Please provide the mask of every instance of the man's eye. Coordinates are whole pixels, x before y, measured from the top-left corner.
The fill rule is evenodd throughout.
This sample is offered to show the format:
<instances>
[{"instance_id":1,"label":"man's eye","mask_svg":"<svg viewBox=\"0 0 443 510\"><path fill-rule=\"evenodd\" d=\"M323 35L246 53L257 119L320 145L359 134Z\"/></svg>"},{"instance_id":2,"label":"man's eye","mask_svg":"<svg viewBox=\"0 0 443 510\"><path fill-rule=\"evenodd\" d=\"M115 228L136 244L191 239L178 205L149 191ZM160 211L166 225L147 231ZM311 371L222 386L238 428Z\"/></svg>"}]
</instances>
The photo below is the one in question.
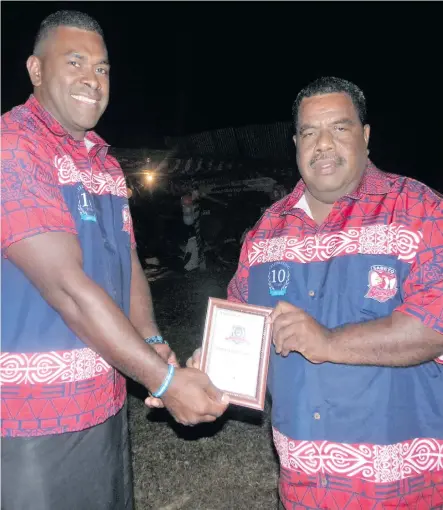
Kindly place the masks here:
<instances>
[{"instance_id":1,"label":"man's eye","mask_svg":"<svg viewBox=\"0 0 443 510\"><path fill-rule=\"evenodd\" d=\"M80 67L80 65L77 61L73 60L72 60L68 62L68 64L73 66L76 67Z\"/></svg>"},{"instance_id":2,"label":"man's eye","mask_svg":"<svg viewBox=\"0 0 443 510\"><path fill-rule=\"evenodd\" d=\"M98 74L102 74L104 75L108 74L108 69L104 68L97 68L97 72Z\"/></svg>"},{"instance_id":3,"label":"man's eye","mask_svg":"<svg viewBox=\"0 0 443 510\"><path fill-rule=\"evenodd\" d=\"M313 135L313 132L305 132L302 134L302 138L305 138Z\"/></svg>"},{"instance_id":4,"label":"man's eye","mask_svg":"<svg viewBox=\"0 0 443 510\"><path fill-rule=\"evenodd\" d=\"M347 131L346 130L346 128L342 126L335 126L335 130L341 132Z\"/></svg>"}]
</instances>

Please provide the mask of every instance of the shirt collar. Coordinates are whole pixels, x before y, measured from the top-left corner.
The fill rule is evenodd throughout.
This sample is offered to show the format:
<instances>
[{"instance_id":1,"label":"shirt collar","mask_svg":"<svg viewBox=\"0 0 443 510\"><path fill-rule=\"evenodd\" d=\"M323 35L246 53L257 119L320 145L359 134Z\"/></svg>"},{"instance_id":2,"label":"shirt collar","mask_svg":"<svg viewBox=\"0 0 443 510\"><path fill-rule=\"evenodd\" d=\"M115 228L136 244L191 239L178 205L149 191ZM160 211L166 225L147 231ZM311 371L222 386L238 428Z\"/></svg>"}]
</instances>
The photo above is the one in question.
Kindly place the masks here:
<instances>
[{"instance_id":1,"label":"shirt collar","mask_svg":"<svg viewBox=\"0 0 443 510\"><path fill-rule=\"evenodd\" d=\"M49 112L42 106L32 93L25 105L25 107L49 130L56 136L62 137L66 137L74 143L78 143ZM88 131L85 136L92 144L96 145L98 149L105 147L108 148L109 146L98 134L93 131Z\"/></svg>"},{"instance_id":2,"label":"shirt collar","mask_svg":"<svg viewBox=\"0 0 443 510\"><path fill-rule=\"evenodd\" d=\"M349 198L360 199L367 195L384 195L390 192L398 178L396 175L384 172L380 170L368 159L367 165L361 181L359 185L355 191L347 195Z\"/></svg>"},{"instance_id":3,"label":"shirt collar","mask_svg":"<svg viewBox=\"0 0 443 510\"><path fill-rule=\"evenodd\" d=\"M304 193L299 200L294 206L294 209L299 209L303 211L312 219L313 219L312 213L306 198L306 194Z\"/></svg>"},{"instance_id":4,"label":"shirt collar","mask_svg":"<svg viewBox=\"0 0 443 510\"><path fill-rule=\"evenodd\" d=\"M359 185L353 192L344 196L358 200L364 198L365 195L383 195L389 193L393 187L399 176L381 171L368 158L368 162ZM287 197L271 206L271 211L280 214L288 214L297 204L305 193L306 187L302 179L300 179L292 192Z\"/></svg>"}]
</instances>

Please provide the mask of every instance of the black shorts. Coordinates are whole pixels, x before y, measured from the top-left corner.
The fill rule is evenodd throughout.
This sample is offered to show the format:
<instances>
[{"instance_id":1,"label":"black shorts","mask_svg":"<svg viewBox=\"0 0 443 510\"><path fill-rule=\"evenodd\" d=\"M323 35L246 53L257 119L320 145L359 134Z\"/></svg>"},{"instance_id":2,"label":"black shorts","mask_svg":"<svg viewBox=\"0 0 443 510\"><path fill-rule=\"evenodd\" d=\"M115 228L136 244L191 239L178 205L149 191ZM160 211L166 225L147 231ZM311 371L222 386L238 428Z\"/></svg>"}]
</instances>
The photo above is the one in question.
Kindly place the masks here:
<instances>
[{"instance_id":1,"label":"black shorts","mask_svg":"<svg viewBox=\"0 0 443 510\"><path fill-rule=\"evenodd\" d=\"M127 403L120 412L100 425L78 432L27 438L1 438L1 510L133 510L132 477L128 436Z\"/></svg>"}]
</instances>

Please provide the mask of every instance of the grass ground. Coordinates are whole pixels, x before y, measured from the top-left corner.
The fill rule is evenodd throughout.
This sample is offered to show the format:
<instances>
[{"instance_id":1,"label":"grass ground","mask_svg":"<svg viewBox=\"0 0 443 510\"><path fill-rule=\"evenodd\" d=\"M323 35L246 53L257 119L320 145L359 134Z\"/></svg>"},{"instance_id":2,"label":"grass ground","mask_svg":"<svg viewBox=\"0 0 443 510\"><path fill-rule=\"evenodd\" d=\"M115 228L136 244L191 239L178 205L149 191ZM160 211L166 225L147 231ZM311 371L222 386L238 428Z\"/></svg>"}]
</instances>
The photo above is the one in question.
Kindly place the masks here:
<instances>
[{"instance_id":1,"label":"grass ground","mask_svg":"<svg viewBox=\"0 0 443 510\"><path fill-rule=\"evenodd\" d=\"M277 510L277 463L271 439L268 404L263 413L233 406L216 424L204 425L188 428L176 424L164 410L148 410L143 404L144 390L134 384L130 384L129 415L133 460L136 510L241 510L246 509ZM208 296L226 298L226 287L232 272L212 270L154 282L151 286L157 320L163 333L177 354L182 364L201 342Z\"/></svg>"}]
</instances>

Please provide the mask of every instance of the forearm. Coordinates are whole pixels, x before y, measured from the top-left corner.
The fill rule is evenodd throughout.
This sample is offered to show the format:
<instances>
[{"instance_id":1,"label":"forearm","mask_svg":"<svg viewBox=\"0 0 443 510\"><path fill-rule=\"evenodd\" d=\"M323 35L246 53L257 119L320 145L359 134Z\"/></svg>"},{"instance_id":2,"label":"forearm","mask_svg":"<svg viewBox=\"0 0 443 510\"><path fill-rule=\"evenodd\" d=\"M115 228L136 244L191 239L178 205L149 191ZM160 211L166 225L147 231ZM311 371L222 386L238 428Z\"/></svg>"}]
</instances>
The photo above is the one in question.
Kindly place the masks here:
<instances>
[{"instance_id":1,"label":"forearm","mask_svg":"<svg viewBox=\"0 0 443 510\"><path fill-rule=\"evenodd\" d=\"M132 264L132 271L130 295L130 321L141 337L146 338L160 334L155 319L151 293L148 282L139 261L137 253L134 249L131 254Z\"/></svg>"},{"instance_id":2,"label":"forearm","mask_svg":"<svg viewBox=\"0 0 443 510\"><path fill-rule=\"evenodd\" d=\"M82 282L74 287L68 286L57 291L51 296L44 296L60 314L68 326L85 344L98 353L110 364L126 375L136 380L152 391L157 390L166 375L167 365L150 346L146 344L127 318L103 289L85 276Z\"/></svg>"},{"instance_id":3,"label":"forearm","mask_svg":"<svg viewBox=\"0 0 443 510\"><path fill-rule=\"evenodd\" d=\"M45 300L57 311L68 326L85 344L98 353L109 363L126 375L135 379L152 391L156 391L163 381L168 369L167 365L151 347L147 345L122 311L104 290L86 275L83 269L83 259L81 247L75 235L59 232L50 232L21 240L8 248L7 253L10 260L24 273L40 292Z\"/></svg>"},{"instance_id":4,"label":"forearm","mask_svg":"<svg viewBox=\"0 0 443 510\"><path fill-rule=\"evenodd\" d=\"M443 353L443 336L429 328L423 326L419 320L399 312L394 312L392 316L358 324L352 324L330 331L330 352L329 361L336 363L359 365L399 366L411 366L435 359Z\"/></svg>"}]
</instances>

